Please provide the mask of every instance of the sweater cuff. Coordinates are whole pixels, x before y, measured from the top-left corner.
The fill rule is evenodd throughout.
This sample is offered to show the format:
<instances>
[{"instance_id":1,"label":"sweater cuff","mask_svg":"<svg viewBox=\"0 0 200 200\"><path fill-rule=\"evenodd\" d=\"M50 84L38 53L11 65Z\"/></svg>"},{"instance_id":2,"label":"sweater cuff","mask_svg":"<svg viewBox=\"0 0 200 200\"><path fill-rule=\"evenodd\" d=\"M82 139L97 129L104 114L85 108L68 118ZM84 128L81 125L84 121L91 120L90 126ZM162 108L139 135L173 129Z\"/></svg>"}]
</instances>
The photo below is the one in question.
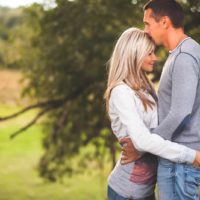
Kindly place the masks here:
<instances>
[{"instance_id":1,"label":"sweater cuff","mask_svg":"<svg viewBox=\"0 0 200 200\"><path fill-rule=\"evenodd\" d=\"M183 155L185 156L182 158L184 162L184 159L187 164L192 164L194 162L196 155L196 151L192 149L185 147L185 151Z\"/></svg>"}]
</instances>

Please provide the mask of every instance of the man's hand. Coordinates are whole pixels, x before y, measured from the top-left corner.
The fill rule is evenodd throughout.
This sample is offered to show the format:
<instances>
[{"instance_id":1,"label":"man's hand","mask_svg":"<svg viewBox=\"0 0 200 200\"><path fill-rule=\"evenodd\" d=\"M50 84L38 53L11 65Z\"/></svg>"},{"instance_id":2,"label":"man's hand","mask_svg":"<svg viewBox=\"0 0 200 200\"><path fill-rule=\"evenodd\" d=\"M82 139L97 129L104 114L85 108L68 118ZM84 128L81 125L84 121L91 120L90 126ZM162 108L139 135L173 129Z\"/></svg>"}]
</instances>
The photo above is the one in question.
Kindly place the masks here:
<instances>
[{"instance_id":1,"label":"man's hand","mask_svg":"<svg viewBox=\"0 0 200 200\"><path fill-rule=\"evenodd\" d=\"M135 161L140 158L141 155L139 153L135 148L130 138L126 137L126 138L119 139L121 140L119 141L122 147L121 150L122 148L122 153L121 164L127 164L132 162Z\"/></svg>"},{"instance_id":2,"label":"man's hand","mask_svg":"<svg viewBox=\"0 0 200 200\"><path fill-rule=\"evenodd\" d=\"M200 151L198 151L197 150L195 159L192 165L195 167L200 167Z\"/></svg>"}]
</instances>

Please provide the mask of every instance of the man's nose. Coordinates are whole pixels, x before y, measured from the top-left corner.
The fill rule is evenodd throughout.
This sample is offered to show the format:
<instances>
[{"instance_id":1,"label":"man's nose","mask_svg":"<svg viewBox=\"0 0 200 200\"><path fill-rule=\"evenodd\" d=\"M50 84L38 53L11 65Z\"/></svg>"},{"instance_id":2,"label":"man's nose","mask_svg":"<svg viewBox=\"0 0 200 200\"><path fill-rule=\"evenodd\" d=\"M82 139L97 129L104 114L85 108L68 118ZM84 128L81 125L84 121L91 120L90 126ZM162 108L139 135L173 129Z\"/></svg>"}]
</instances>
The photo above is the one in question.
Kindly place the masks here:
<instances>
[{"instance_id":1,"label":"man's nose","mask_svg":"<svg viewBox=\"0 0 200 200\"><path fill-rule=\"evenodd\" d=\"M144 32L148 34L149 34L149 28L148 30L147 26L144 27Z\"/></svg>"},{"instance_id":2,"label":"man's nose","mask_svg":"<svg viewBox=\"0 0 200 200\"><path fill-rule=\"evenodd\" d=\"M145 27L144 30L145 33L149 34L149 29Z\"/></svg>"}]
</instances>

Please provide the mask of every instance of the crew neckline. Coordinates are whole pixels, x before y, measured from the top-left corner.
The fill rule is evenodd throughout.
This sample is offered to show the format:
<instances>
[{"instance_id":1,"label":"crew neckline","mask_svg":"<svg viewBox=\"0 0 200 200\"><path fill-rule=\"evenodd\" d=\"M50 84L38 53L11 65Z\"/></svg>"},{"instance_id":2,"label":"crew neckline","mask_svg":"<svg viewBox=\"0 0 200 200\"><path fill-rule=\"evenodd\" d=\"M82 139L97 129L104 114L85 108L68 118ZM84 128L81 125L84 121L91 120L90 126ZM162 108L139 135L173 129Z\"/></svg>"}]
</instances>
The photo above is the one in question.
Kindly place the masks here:
<instances>
[{"instance_id":1,"label":"crew neckline","mask_svg":"<svg viewBox=\"0 0 200 200\"><path fill-rule=\"evenodd\" d=\"M170 54L174 52L174 50L175 52L177 48L185 41L191 38L192 37L187 36L189 37L187 37L180 42L173 50L169 50L169 52Z\"/></svg>"}]
</instances>

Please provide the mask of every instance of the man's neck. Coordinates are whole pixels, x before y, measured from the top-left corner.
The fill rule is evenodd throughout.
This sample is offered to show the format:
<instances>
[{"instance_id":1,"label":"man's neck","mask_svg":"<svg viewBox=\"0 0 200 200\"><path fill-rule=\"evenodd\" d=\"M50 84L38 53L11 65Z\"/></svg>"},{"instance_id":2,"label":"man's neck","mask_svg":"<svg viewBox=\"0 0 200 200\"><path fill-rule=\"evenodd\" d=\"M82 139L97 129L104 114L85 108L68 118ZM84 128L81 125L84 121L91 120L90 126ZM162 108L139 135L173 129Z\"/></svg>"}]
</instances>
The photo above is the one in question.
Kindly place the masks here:
<instances>
[{"instance_id":1,"label":"man's neck","mask_svg":"<svg viewBox=\"0 0 200 200\"><path fill-rule=\"evenodd\" d=\"M163 41L163 45L169 50L167 51L171 51L175 49L184 39L188 37L184 32L182 28L176 29L173 28L167 31L169 32L166 34L166 38L164 42Z\"/></svg>"}]
</instances>

